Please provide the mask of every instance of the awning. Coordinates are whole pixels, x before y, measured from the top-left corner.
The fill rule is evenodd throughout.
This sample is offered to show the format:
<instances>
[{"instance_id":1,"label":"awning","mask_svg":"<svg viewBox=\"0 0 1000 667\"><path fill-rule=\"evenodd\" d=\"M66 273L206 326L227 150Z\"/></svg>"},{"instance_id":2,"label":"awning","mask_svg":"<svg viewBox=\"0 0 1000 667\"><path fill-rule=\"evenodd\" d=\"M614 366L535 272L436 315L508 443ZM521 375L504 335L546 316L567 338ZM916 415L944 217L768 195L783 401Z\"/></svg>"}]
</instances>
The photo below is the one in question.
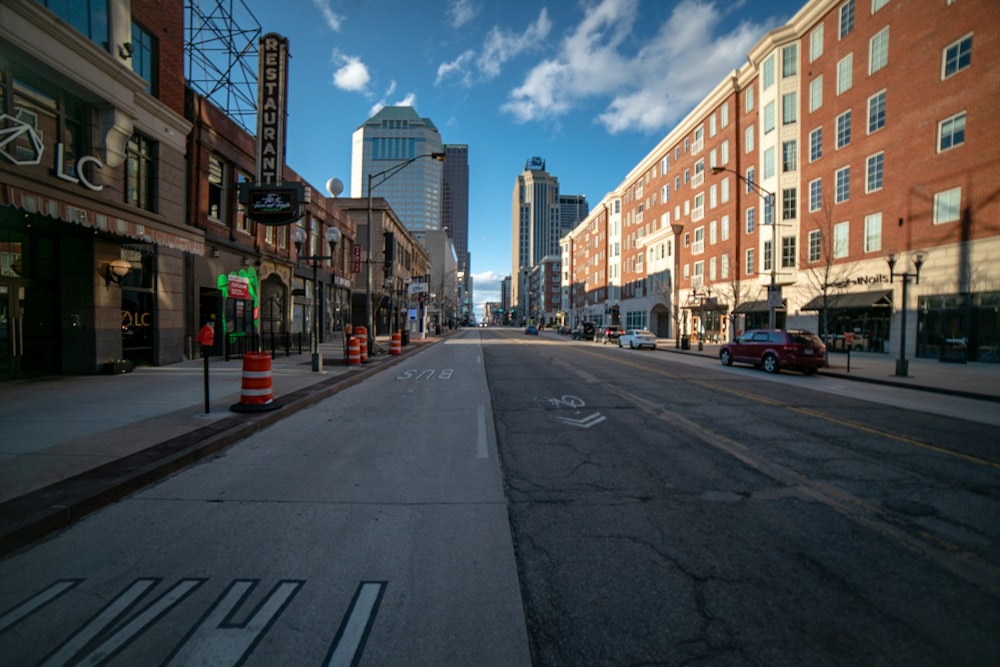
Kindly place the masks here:
<instances>
[{"instance_id":1,"label":"awning","mask_svg":"<svg viewBox=\"0 0 1000 667\"><path fill-rule=\"evenodd\" d=\"M737 306L733 311L734 314L765 313L769 312L768 302L764 300L762 301L756 301L744 302Z\"/></svg>"},{"instance_id":2,"label":"awning","mask_svg":"<svg viewBox=\"0 0 1000 667\"><path fill-rule=\"evenodd\" d=\"M825 298L826 309L853 309L892 308L892 290L879 290L859 293L849 293L827 294ZM822 294L815 297L802 307L803 311L818 311L824 309L824 297Z\"/></svg>"}]
</instances>

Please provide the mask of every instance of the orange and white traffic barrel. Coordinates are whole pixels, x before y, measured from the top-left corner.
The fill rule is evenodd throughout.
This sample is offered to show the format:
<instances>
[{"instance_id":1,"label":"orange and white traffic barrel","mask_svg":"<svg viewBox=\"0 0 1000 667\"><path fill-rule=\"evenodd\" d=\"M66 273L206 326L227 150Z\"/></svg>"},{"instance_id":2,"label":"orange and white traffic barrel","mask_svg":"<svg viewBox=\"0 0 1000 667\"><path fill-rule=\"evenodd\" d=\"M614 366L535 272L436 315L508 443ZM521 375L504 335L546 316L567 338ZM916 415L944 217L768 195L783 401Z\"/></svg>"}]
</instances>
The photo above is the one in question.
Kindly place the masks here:
<instances>
[{"instance_id":1,"label":"orange and white traffic barrel","mask_svg":"<svg viewBox=\"0 0 1000 667\"><path fill-rule=\"evenodd\" d=\"M354 327L354 331L360 342L361 347L360 352L361 363L367 362L369 353L368 346L368 334L367 327L359 325Z\"/></svg>"},{"instance_id":2,"label":"orange and white traffic barrel","mask_svg":"<svg viewBox=\"0 0 1000 667\"><path fill-rule=\"evenodd\" d=\"M359 365L361 362L361 350L359 337L351 336L348 342L348 360L347 358L348 365Z\"/></svg>"},{"instance_id":3,"label":"orange and white traffic barrel","mask_svg":"<svg viewBox=\"0 0 1000 667\"><path fill-rule=\"evenodd\" d=\"M252 412L270 410L279 407L273 397L271 366L271 356L266 353L247 352L243 358L242 386L240 402L234 405L229 409L236 412Z\"/></svg>"},{"instance_id":4,"label":"orange and white traffic barrel","mask_svg":"<svg viewBox=\"0 0 1000 667\"><path fill-rule=\"evenodd\" d=\"M400 332L393 332L391 335L390 347L389 349L390 355L401 355L401 346L402 336Z\"/></svg>"}]
</instances>

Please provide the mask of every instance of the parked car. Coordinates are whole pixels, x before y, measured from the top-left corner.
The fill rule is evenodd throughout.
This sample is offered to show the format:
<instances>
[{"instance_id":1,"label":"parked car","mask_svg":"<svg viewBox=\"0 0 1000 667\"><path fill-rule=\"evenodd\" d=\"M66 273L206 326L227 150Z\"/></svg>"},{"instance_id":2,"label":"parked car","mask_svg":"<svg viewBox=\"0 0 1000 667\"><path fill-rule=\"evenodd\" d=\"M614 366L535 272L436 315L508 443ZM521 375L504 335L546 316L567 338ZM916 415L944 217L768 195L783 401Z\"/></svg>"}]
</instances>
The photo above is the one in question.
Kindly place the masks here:
<instances>
[{"instance_id":1,"label":"parked car","mask_svg":"<svg viewBox=\"0 0 1000 667\"><path fill-rule=\"evenodd\" d=\"M657 345L657 341L656 337L652 332L642 329L627 329L618 339L618 347L627 347L634 349L646 347L655 350Z\"/></svg>"},{"instance_id":2,"label":"parked car","mask_svg":"<svg viewBox=\"0 0 1000 667\"><path fill-rule=\"evenodd\" d=\"M622 327L615 325L607 325L598 330L595 340L603 344L607 344L609 342L617 341L623 332Z\"/></svg>"},{"instance_id":3,"label":"parked car","mask_svg":"<svg viewBox=\"0 0 1000 667\"><path fill-rule=\"evenodd\" d=\"M747 363L761 367L768 373L775 373L782 369L796 369L808 374L814 373L826 364L826 346L815 333L802 330L780 330L761 329L746 331L735 341L726 344L719 350L721 364L728 366L735 362Z\"/></svg>"},{"instance_id":4,"label":"parked car","mask_svg":"<svg viewBox=\"0 0 1000 667\"><path fill-rule=\"evenodd\" d=\"M596 328L592 322L583 322L575 328L572 334L572 339L577 340L594 340Z\"/></svg>"},{"instance_id":5,"label":"parked car","mask_svg":"<svg viewBox=\"0 0 1000 667\"><path fill-rule=\"evenodd\" d=\"M525 335L538 335L539 331L535 324L528 324L525 330Z\"/></svg>"}]
</instances>

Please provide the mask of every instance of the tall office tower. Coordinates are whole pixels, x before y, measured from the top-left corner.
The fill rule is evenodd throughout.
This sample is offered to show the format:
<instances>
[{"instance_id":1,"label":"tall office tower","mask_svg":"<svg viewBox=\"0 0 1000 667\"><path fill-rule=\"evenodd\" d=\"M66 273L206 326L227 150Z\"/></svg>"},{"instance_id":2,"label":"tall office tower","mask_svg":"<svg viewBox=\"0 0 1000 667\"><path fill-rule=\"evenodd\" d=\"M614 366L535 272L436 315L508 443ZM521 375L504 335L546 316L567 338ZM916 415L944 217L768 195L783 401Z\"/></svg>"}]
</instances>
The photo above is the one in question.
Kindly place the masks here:
<instances>
[{"instance_id":1,"label":"tall office tower","mask_svg":"<svg viewBox=\"0 0 1000 667\"><path fill-rule=\"evenodd\" d=\"M440 134L430 119L420 117L411 106L385 106L354 132L352 139L351 197L368 197L368 175L382 172L413 158L434 153L444 152ZM437 160L428 158L416 160L395 173L387 180L374 179L373 196L385 198L404 225L419 239L425 231L441 229L442 215L442 189L444 164Z\"/></svg>"},{"instance_id":2,"label":"tall office tower","mask_svg":"<svg viewBox=\"0 0 1000 667\"><path fill-rule=\"evenodd\" d=\"M454 246L457 260L457 269L460 274L460 292L463 303L466 299L471 304L472 294L471 261L468 251L469 187L468 144L445 144L444 149L446 160L444 166L442 224L446 228ZM463 305L459 307L462 315L471 315Z\"/></svg>"},{"instance_id":3,"label":"tall office tower","mask_svg":"<svg viewBox=\"0 0 1000 667\"><path fill-rule=\"evenodd\" d=\"M559 224L560 230L559 237L561 238L570 232L581 222L586 218L589 213L589 205L585 195L559 195L559 205L560 215Z\"/></svg>"},{"instance_id":4,"label":"tall office tower","mask_svg":"<svg viewBox=\"0 0 1000 667\"><path fill-rule=\"evenodd\" d=\"M526 161L524 170L517 177L513 191L512 214L512 308L516 308L518 317L523 316L526 272L548 254L559 254L559 210L558 179L550 175L545 169L545 160L539 157L533 157Z\"/></svg>"}]
</instances>

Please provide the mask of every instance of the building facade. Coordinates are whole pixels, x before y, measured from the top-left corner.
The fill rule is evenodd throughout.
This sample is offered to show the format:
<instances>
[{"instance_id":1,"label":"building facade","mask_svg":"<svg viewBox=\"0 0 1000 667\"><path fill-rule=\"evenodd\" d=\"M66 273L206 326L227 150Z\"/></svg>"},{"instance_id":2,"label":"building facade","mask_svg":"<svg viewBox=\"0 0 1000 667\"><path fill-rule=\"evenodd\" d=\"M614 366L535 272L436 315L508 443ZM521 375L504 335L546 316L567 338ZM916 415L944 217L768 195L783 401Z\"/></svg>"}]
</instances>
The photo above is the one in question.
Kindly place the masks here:
<instances>
[{"instance_id":1,"label":"building facade","mask_svg":"<svg viewBox=\"0 0 1000 667\"><path fill-rule=\"evenodd\" d=\"M368 196L368 177L390 170L408 160L445 151L439 131L429 118L421 118L411 106L386 106L362 124L352 136L351 197L362 198ZM443 217L443 162L432 159L417 159L388 178L375 177L373 184L374 194L386 200L407 229L420 240L424 231L441 229Z\"/></svg>"},{"instance_id":2,"label":"building facade","mask_svg":"<svg viewBox=\"0 0 1000 667\"><path fill-rule=\"evenodd\" d=\"M763 36L749 54L747 63L727 77L659 142L604 201L622 201L620 310L626 320L654 328L658 334L725 341L745 329L770 325L808 328L824 334L831 346L899 355L903 309L909 312L906 354L969 361L1000 361L1000 201L995 194L1000 157L1000 117L993 111L1000 96L1000 15L990 0L955 2L928 0L816 0L805 5L788 23ZM575 286L580 264L593 266L592 249L580 241L597 219L593 213L564 239L564 280ZM610 277L584 286L583 303L614 285ZM609 234L607 255L618 254Z\"/></svg>"},{"instance_id":3,"label":"building facade","mask_svg":"<svg viewBox=\"0 0 1000 667\"><path fill-rule=\"evenodd\" d=\"M471 256L468 249L469 231L469 150L468 144L445 144L444 151L446 158L444 164L442 223L452 241L457 259L459 319L464 321L473 319L473 282L471 272Z\"/></svg>"}]
</instances>

